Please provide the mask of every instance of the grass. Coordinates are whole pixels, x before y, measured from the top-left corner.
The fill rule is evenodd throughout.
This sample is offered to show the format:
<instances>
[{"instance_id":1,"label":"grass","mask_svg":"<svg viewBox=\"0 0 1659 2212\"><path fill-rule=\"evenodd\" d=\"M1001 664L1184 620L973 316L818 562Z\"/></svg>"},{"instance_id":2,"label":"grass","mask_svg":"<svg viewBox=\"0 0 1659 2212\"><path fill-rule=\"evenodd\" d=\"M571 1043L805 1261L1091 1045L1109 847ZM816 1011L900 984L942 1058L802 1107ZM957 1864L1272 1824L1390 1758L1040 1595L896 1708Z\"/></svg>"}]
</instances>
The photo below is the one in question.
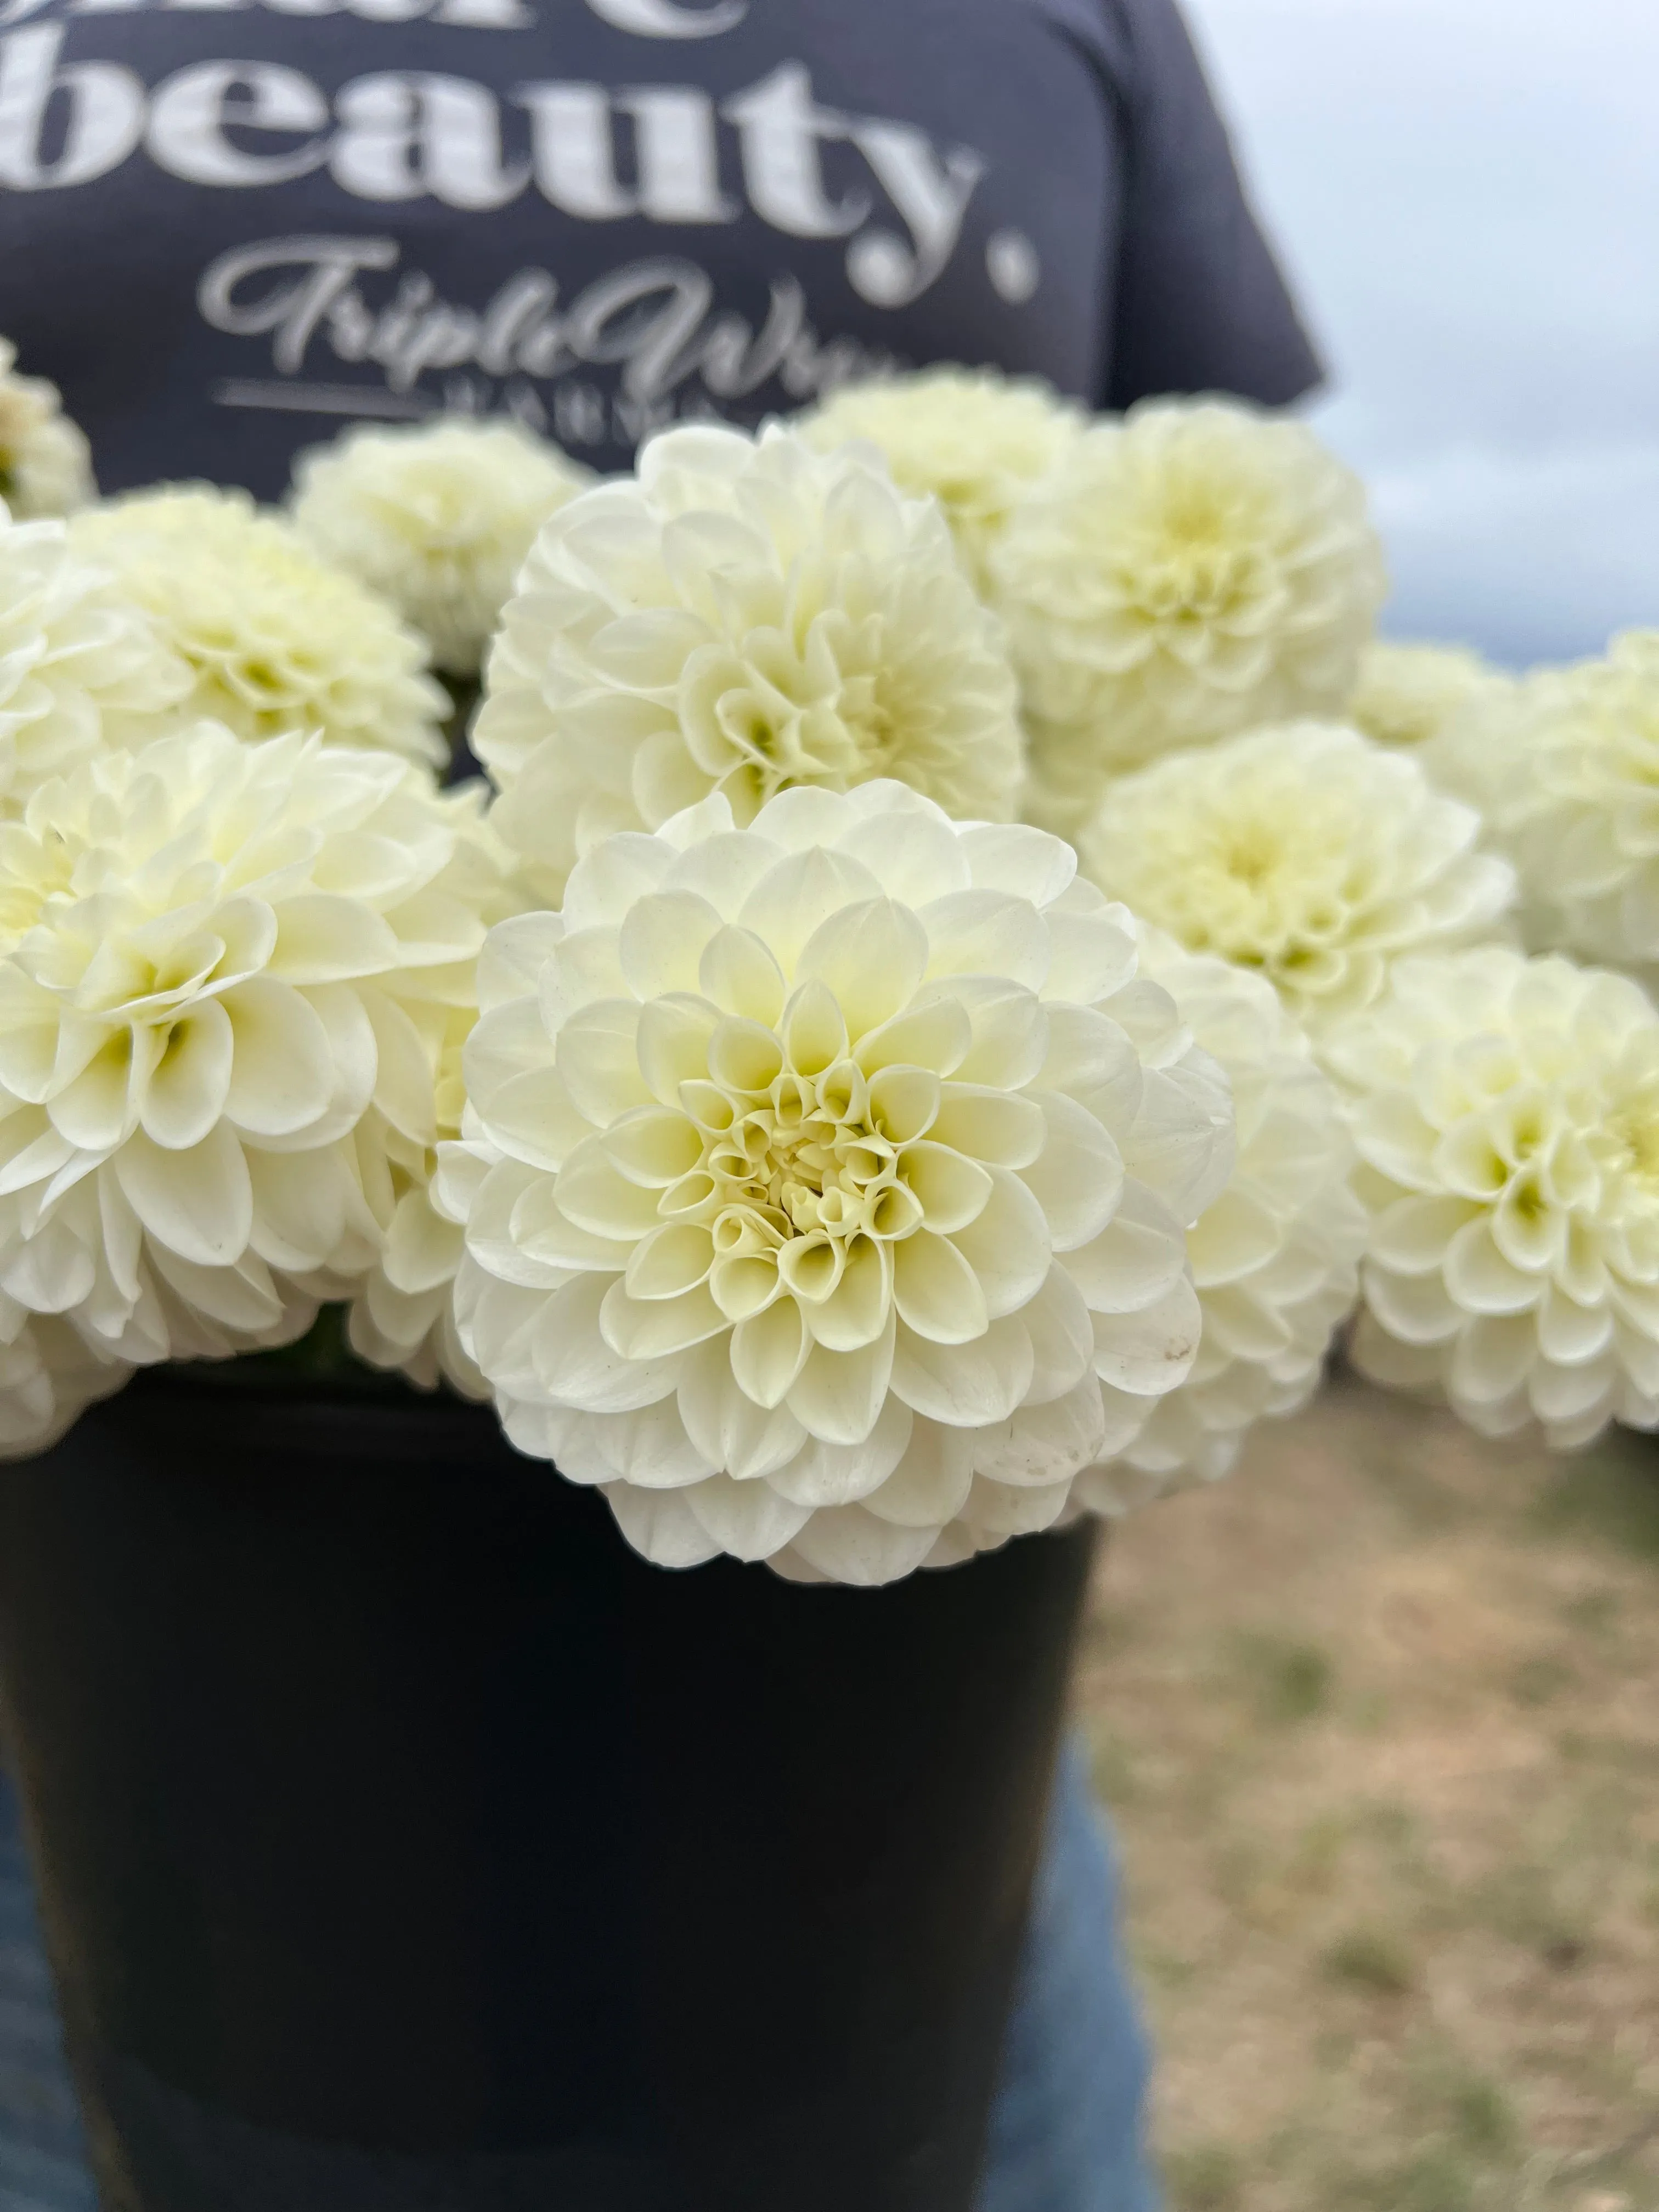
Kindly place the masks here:
<instances>
[{"instance_id":1,"label":"grass","mask_svg":"<svg viewBox=\"0 0 1659 2212\"><path fill-rule=\"evenodd\" d=\"M1264 1434L1231 1482L1165 1504L1124 1526L1108 1548L1081 1675L1080 1706L1124 1846L1130 1932L1161 2054L1155 2123L1172 2212L1659 2212L1659 1444L1623 1438L1567 1467L1473 1439L1439 1415L1342 1383L1304 1419Z\"/></svg>"},{"instance_id":2,"label":"grass","mask_svg":"<svg viewBox=\"0 0 1659 2212\"><path fill-rule=\"evenodd\" d=\"M1322 1960L1328 1978L1369 1994L1388 1996L1404 1996L1411 1990L1418 1978L1411 1951L1398 1933L1360 1925L1337 1937L1326 1949Z\"/></svg>"}]
</instances>

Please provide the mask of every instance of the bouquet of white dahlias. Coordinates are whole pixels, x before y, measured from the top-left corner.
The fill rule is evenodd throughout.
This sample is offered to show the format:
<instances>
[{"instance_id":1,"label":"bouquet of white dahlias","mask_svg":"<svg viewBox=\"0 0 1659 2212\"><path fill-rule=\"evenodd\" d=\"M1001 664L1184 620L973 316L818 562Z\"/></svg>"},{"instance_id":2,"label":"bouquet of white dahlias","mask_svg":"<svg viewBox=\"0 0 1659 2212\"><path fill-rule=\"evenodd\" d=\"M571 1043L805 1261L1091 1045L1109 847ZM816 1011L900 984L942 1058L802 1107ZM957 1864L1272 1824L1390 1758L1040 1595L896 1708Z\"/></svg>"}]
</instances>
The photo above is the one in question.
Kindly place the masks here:
<instances>
[{"instance_id":1,"label":"bouquet of white dahlias","mask_svg":"<svg viewBox=\"0 0 1659 2212\"><path fill-rule=\"evenodd\" d=\"M1360 1366L1395 1387L1436 1389L1477 1426L1582 1444L1609 1419L1659 1427L1659 1023L1641 982L1656 960L1654 640L1623 640L1606 663L1514 682L1468 655L1375 640L1383 562L1358 484L1307 429L1223 400L1168 401L1105 422L1030 382L946 369L847 393L791 428L671 429L608 483L509 424L360 431L303 459L286 519L233 493L166 486L60 520L0 521L0 1455L35 1451L138 1367L291 1346L329 1310L345 1358L490 1401L518 1449L603 1492L633 1546L672 1567L729 1554L798 1579L879 1583L1227 1471L1255 1424L1304 1406L1349 1318ZM491 783L442 790L444 692L483 663L474 743Z\"/></svg>"}]
</instances>

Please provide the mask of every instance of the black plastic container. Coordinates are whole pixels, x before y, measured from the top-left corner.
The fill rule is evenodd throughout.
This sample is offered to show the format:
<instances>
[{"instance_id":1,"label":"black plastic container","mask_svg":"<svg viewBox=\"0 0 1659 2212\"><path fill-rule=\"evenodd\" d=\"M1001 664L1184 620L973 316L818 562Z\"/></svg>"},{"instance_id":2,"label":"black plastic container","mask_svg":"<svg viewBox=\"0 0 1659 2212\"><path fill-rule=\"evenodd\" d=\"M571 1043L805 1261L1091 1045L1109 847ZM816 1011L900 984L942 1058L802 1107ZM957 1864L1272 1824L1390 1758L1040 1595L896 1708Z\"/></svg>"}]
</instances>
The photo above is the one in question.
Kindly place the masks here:
<instances>
[{"instance_id":1,"label":"black plastic container","mask_svg":"<svg viewBox=\"0 0 1659 2212\"><path fill-rule=\"evenodd\" d=\"M1092 1546L1088 1531L1026 1540L965 1567L873 1592L800 1588L730 1562L671 1576L631 1554L602 1503L508 1449L489 1413L410 1395L368 1402L238 1389L182 1374L143 1376L42 1459L0 1473L0 1675L65 2019L106 2207L145 2212L969 2212L1036 1853Z\"/></svg>"}]
</instances>

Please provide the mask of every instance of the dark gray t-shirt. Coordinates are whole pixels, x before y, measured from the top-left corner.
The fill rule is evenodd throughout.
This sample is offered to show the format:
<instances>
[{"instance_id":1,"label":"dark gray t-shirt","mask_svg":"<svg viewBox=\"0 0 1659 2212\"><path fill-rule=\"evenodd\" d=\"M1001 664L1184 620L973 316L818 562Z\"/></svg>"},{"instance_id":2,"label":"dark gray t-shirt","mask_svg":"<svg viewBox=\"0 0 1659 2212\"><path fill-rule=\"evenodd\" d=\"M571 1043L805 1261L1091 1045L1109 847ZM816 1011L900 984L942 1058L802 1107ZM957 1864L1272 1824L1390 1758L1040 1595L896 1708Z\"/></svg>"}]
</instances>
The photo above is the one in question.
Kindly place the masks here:
<instances>
[{"instance_id":1,"label":"dark gray t-shirt","mask_svg":"<svg viewBox=\"0 0 1659 2212\"><path fill-rule=\"evenodd\" d=\"M438 406L515 412L601 469L624 465L641 434L669 420L712 413L751 422L875 366L947 359L1043 374L1069 393L1116 405L1152 391L1222 388L1279 403L1307 388L1317 368L1255 222L1174 0L0 0L0 323L30 371L54 378L92 437L105 489L193 475L277 494L295 452L350 419L416 420Z\"/></svg>"}]
</instances>

